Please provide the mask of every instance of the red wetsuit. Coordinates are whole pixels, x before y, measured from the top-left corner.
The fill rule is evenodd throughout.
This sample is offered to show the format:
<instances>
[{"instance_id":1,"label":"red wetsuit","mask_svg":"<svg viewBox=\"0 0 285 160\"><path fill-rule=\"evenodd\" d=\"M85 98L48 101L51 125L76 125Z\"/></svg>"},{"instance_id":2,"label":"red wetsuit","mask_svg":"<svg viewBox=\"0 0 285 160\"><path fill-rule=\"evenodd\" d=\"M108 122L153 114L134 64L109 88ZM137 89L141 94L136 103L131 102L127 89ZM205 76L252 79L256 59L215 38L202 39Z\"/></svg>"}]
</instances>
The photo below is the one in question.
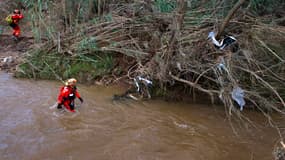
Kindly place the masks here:
<instances>
[{"instance_id":1,"label":"red wetsuit","mask_svg":"<svg viewBox=\"0 0 285 160\"><path fill-rule=\"evenodd\" d=\"M24 18L23 14L14 14L10 17L12 18L12 23L10 25L13 29L13 34L15 37L19 37L21 31L19 26L18 23L22 18Z\"/></svg>"},{"instance_id":2,"label":"red wetsuit","mask_svg":"<svg viewBox=\"0 0 285 160\"><path fill-rule=\"evenodd\" d=\"M65 108L72 112L76 112L74 110L74 100L76 97L80 99L82 103L82 99L80 95L77 91L76 87L66 86L65 86L61 88L60 93L58 96L58 104L63 104Z\"/></svg>"}]
</instances>

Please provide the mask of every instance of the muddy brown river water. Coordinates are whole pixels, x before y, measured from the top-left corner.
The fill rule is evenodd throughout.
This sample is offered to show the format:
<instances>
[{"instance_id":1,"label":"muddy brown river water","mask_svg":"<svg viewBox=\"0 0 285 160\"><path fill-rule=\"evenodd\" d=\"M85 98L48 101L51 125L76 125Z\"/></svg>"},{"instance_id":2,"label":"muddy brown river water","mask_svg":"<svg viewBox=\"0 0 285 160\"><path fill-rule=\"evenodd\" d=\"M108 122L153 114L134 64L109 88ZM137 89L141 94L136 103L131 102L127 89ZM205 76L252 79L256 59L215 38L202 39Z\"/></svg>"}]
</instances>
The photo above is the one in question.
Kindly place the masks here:
<instances>
[{"instance_id":1,"label":"muddy brown river water","mask_svg":"<svg viewBox=\"0 0 285 160\"><path fill-rule=\"evenodd\" d=\"M235 128L239 135L234 134L231 126L225 115L223 107L217 106L180 103L172 103L159 100L153 100L140 102L130 101L112 102L111 98L114 93L119 93L123 90L118 87L88 86L78 84L78 89L85 101L77 114L67 113L60 114L56 109L49 109L55 102L61 83L53 81L38 81L14 79L9 74L0 72L0 160L125 160L268 160L273 159L272 153L274 145L278 140L278 136L275 130L270 127L267 120L259 113L251 111L245 111L247 115L251 117L258 129Z\"/></svg>"}]
</instances>

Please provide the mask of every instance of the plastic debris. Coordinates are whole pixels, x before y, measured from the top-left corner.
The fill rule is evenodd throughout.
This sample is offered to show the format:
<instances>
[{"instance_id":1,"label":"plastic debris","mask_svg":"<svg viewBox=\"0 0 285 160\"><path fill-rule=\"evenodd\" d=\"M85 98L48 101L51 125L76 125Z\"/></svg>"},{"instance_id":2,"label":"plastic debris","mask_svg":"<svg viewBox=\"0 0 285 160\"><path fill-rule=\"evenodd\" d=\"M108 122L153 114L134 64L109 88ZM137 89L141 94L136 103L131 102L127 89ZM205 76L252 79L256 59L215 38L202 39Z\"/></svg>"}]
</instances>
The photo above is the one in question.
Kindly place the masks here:
<instances>
[{"instance_id":1,"label":"plastic debris","mask_svg":"<svg viewBox=\"0 0 285 160\"><path fill-rule=\"evenodd\" d=\"M8 56L8 57L3 58L3 62L5 63L9 63L13 62L13 57L12 56Z\"/></svg>"},{"instance_id":2,"label":"plastic debris","mask_svg":"<svg viewBox=\"0 0 285 160\"><path fill-rule=\"evenodd\" d=\"M235 38L232 36L227 36L219 42L220 41L216 40L215 36L215 32L211 31L210 33L209 31L208 38L209 39L211 39L213 44L218 48L221 50L222 50L227 47L231 45L232 44L237 41L236 38Z\"/></svg>"},{"instance_id":3,"label":"plastic debris","mask_svg":"<svg viewBox=\"0 0 285 160\"><path fill-rule=\"evenodd\" d=\"M240 107L240 111L242 111L245 104L244 96L244 92L240 87L236 87L236 89L235 87L231 93L231 97L237 102Z\"/></svg>"},{"instance_id":4,"label":"plastic debris","mask_svg":"<svg viewBox=\"0 0 285 160\"><path fill-rule=\"evenodd\" d=\"M223 101L224 101L223 97L224 89L221 89L219 93L219 96L218 97Z\"/></svg>"},{"instance_id":5,"label":"plastic debris","mask_svg":"<svg viewBox=\"0 0 285 160\"><path fill-rule=\"evenodd\" d=\"M182 71L181 63L177 62L176 64L178 69L181 71Z\"/></svg>"},{"instance_id":6,"label":"plastic debris","mask_svg":"<svg viewBox=\"0 0 285 160\"><path fill-rule=\"evenodd\" d=\"M140 88L140 86L139 86L137 78L134 78L134 82L137 89L137 92L139 92Z\"/></svg>"},{"instance_id":7,"label":"plastic debris","mask_svg":"<svg viewBox=\"0 0 285 160\"><path fill-rule=\"evenodd\" d=\"M222 72L223 70L227 72L228 71L225 65L225 62L223 56L220 61L220 62L217 67L218 67L219 71Z\"/></svg>"},{"instance_id":8,"label":"plastic debris","mask_svg":"<svg viewBox=\"0 0 285 160\"><path fill-rule=\"evenodd\" d=\"M147 86L145 87L150 87L152 85L152 81L149 80L141 77L142 76L136 76L138 77L134 78L135 85L137 88L137 92L141 91L140 90L140 85L139 85L141 82Z\"/></svg>"}]
</instances>

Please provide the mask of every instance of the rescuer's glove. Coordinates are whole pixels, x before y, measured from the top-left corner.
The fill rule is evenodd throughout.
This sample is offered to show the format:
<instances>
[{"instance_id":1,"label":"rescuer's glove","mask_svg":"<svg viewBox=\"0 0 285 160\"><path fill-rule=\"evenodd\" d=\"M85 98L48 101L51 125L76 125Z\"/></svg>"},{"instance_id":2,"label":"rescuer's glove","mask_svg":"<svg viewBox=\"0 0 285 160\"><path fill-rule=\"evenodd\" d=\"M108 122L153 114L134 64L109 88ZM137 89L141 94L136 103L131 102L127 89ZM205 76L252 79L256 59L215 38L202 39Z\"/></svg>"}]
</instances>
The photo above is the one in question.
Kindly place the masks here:
<instances>
[{"instance_id":1,"label":"rescuer's glove","mask_svg":"<svg viewBox=\"0 0 285 160\"><path fill-rule=\"evenodd\" d=\"M80 96L79 99L81 102L82 104L83 102L83 100Z\"/></svg>"}]
</instances>

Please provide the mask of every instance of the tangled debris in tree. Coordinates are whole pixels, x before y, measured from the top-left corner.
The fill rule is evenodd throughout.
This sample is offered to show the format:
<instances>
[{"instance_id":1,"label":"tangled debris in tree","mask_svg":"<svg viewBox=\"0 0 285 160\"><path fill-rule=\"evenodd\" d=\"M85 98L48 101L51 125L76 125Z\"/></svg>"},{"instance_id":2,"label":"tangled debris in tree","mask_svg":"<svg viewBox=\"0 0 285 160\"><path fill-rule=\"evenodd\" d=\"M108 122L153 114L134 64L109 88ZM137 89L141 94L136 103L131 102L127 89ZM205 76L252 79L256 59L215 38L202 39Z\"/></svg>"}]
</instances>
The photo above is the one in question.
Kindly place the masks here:
<instances>
[{"instance_id":1,"label":"tangled debris in tree","mask_svg":"<svg viewBox=\"0 0 285 160\"><path fill-rule=\"evenodd\" d=\"M273 153L275 160L285 160L285 145L283 141L281 141L281 146L276 146Z\"/></svg>"},{"instance_id":2,"label":"tangled debris in tree","mask_svg":"<svg viewBox=\"0 0 285 160\"><path fill-rule=\"evenodd\" d=\"M197 3L180 0L173 3L166 1L162 4L158 1L126 2L108 4L107 1L101 9L107 8L109 12L100 12L99 16L84 23L79 23L77 19L72 23L73 19L69 19L68 24L73 24L68 27L70 32L52 32L46 28L49 40L40 48L28 52L25 60L18 69L18 76L23 75L35 78L67 77L76 75L91 82L99 79L112 82L127 78L131 80L137 76L149 77L157 88L164 94L173 89L187 96L195 97L196 94L206 93L214 102L218 98L226 107L229 114L238 113L245 107L254 106L263 112L273 110L284 114L285 80L284 54L285 34L284 26L266 22L266 19L257 18L248 9L253 4L248 4L243 0L237 2L231 1L230 5L224 1L215 1L215 3ZM228 35L232 35L236 41L233 45L218 50L207 38L209 31L217 32L217 39L223 39ZM38 27L53 26L53 22L46 21L46 25L43 21Z\"/></svg>"}]
</instances>

